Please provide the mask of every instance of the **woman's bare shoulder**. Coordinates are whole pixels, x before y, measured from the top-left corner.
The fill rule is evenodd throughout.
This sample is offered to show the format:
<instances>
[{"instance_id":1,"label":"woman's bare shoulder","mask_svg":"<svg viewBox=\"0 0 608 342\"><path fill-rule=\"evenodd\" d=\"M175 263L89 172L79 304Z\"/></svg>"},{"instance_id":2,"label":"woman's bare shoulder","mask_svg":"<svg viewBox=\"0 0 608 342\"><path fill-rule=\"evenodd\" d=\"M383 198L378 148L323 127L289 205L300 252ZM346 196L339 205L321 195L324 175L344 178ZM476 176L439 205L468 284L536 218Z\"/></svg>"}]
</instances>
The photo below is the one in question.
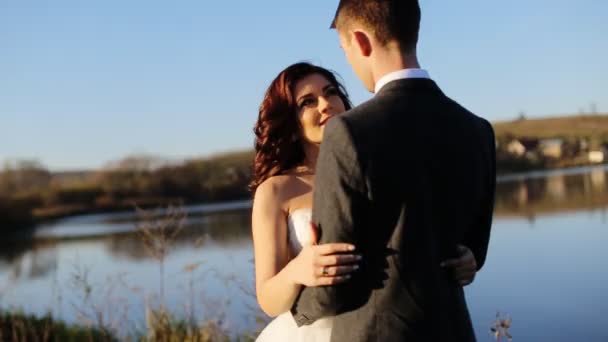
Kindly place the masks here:
<instances>
[{"instance_id":1,"label":"woman's bare shoulder","mask_svg":"<svg viewBox=\"0 0 608 342\"><path fill-rule=\"evenodd\" d=\"M296 179L296 177L288 174L289 175L279 175L271 177L267 179L259 185L255 192L254 201L262 201L266 203L270 202L274 205L279 205L283 208L286 208L290 195L290 189L293 185L293 183Z\"/></svg>"},{"instance_id":2,"label":"woman's bare shoulder","mask_svg":"<svg viewBox=\"0 0 608 342\"><path fill-rule=\"evenodd\" d=\"M281 192L285 191L285 188L289 187L290 183L292 183L296 177L290 174L283 175L279 175L270 177L260 184L256 192L260 191L265 192L281 193Z\"/></svg>"}]
</instances>

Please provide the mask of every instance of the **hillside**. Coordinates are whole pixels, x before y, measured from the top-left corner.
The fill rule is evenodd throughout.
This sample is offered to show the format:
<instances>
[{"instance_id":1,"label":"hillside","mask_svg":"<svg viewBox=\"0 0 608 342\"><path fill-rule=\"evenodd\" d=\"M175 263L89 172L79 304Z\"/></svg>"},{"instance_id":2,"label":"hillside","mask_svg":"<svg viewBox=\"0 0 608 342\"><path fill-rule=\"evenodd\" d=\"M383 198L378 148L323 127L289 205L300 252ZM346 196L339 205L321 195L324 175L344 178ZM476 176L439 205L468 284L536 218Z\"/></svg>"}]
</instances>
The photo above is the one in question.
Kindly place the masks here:
<instances>
[{"instance_id":1,"label":"hillside","mask_svg":"<svg viewBox=\"0 0 608 342\"><path fill-rule=\"evenodd\" d=\"M608 141L608 114L568 116L566 117L557 117L534 119L527 119L508 122L498 122L493 124L497 137L503 137L507 135L511 135L519 137L526 137L547 138L551 137L572 138L577 138L584 137L604 141Z\"/></svg>"}]
</instances>

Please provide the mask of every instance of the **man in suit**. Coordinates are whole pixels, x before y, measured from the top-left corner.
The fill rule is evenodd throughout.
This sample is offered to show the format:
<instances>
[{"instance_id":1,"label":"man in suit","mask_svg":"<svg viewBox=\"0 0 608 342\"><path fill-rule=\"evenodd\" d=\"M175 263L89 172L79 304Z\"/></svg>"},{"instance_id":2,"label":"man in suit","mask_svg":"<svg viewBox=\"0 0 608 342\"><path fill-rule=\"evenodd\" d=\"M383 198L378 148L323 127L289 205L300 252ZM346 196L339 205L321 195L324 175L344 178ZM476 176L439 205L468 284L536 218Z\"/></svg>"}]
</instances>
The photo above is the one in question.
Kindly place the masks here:
<instances>
[{"instance_id":1,"label":"man in suit","mask_svg":"<svg viewBox=\"0 0 608 342\"><path fill-rule=\"evenodd\" d=\"M495 142L492 126L485 120L476 116L446 96L419 65L416 54L420 19L420 8L417 0L341 0L331 26L337 30L346 57L360 80L376 96L345 114L329 119L318 160L315 183L313 219L320 229L320 243L345 242L354 244L363 257L363 266L348 282L338 285L303 289L291 311L299 326L309 324L324 316L335 316L331 341L474 341L475 337L462 288L440 264L442 260L458 257L459 245L467 246L473 252L479 269L484 264L490 232L495 192Z\"/></svg>"}]
</instances>

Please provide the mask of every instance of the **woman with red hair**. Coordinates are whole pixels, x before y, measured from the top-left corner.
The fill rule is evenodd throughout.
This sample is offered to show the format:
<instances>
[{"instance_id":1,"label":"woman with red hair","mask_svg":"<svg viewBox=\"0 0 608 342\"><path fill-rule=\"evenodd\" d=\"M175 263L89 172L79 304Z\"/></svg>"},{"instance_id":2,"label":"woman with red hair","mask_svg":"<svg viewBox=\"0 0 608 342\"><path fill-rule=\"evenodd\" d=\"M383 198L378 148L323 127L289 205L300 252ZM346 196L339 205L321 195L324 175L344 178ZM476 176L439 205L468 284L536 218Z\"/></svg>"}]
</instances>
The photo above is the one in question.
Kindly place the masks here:
<instances>
[{"instance_id":1,"label":"woman with red hair","mask_svg":"<svg viewBox=\"0 0 608 342\"><path fill-rule=\"evenodd\" d=\"M348 281L350 274L357 271L361 256L356 254L355 246L343 243L317 244L316 229L311 223L312 199L316 162L326 121L352 108L346 90L331 71L308 63L296 63L286 68L274 79L266 92L259 110L259 115L255 128L255 154L253 177L250 187L255 196L252 213L252 228L255 259L256 293L259 305L266 314L276 318L260 334L257 341L330 341L332 317L323 318L310 325L298 328L290 312L292 306L302 286L326 286ZM472 281L475 269L474 259L470 253L463 253L462 258L451 261L458 270L455 274L458 279L464 282Z\"/></svg>"}]
</instances>

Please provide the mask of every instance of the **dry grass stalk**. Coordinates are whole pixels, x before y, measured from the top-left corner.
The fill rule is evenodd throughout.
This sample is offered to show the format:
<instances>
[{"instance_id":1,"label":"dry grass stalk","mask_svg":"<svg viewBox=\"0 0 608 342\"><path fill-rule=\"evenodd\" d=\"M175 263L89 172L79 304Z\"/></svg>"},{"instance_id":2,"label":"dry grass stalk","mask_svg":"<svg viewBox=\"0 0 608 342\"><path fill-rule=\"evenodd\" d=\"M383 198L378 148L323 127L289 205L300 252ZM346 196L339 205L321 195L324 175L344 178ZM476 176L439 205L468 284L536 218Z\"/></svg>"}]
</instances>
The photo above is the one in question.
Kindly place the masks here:
<instances>
[{"instance_id":1,"label":"dry grass stalk","mask_svg":"<svg viewBox=\"0 0 608 342\"><path fill-rule=\"evenodd\" d=\"M512 321L510 315L507 314L503 316L500 312L497 312L496 319L493 323L490 329L491 333L497 341L502 341L504 337L508 341L512 341L512 337L510 333L509 334L509 329L511 326Z\"/></svg>"},{"instance_id":2,"label":"dry grass stalk","mask_svg":"<svg viewBox=\"0 0 608 342\"><path fill-rule=\"evenodd\" d=\"M183 228L187 215L186 211L180 206L176 207L170 205L165 211L164 215L160 215L159 209L152 211L146 211L136 206L137 214L139 218L139 222L136 227L146 249L150 254L159 264L159 294L162 306L164 303L164 270L165 260L171 246L177 236Z\"/></svg>"}]
</instances>

